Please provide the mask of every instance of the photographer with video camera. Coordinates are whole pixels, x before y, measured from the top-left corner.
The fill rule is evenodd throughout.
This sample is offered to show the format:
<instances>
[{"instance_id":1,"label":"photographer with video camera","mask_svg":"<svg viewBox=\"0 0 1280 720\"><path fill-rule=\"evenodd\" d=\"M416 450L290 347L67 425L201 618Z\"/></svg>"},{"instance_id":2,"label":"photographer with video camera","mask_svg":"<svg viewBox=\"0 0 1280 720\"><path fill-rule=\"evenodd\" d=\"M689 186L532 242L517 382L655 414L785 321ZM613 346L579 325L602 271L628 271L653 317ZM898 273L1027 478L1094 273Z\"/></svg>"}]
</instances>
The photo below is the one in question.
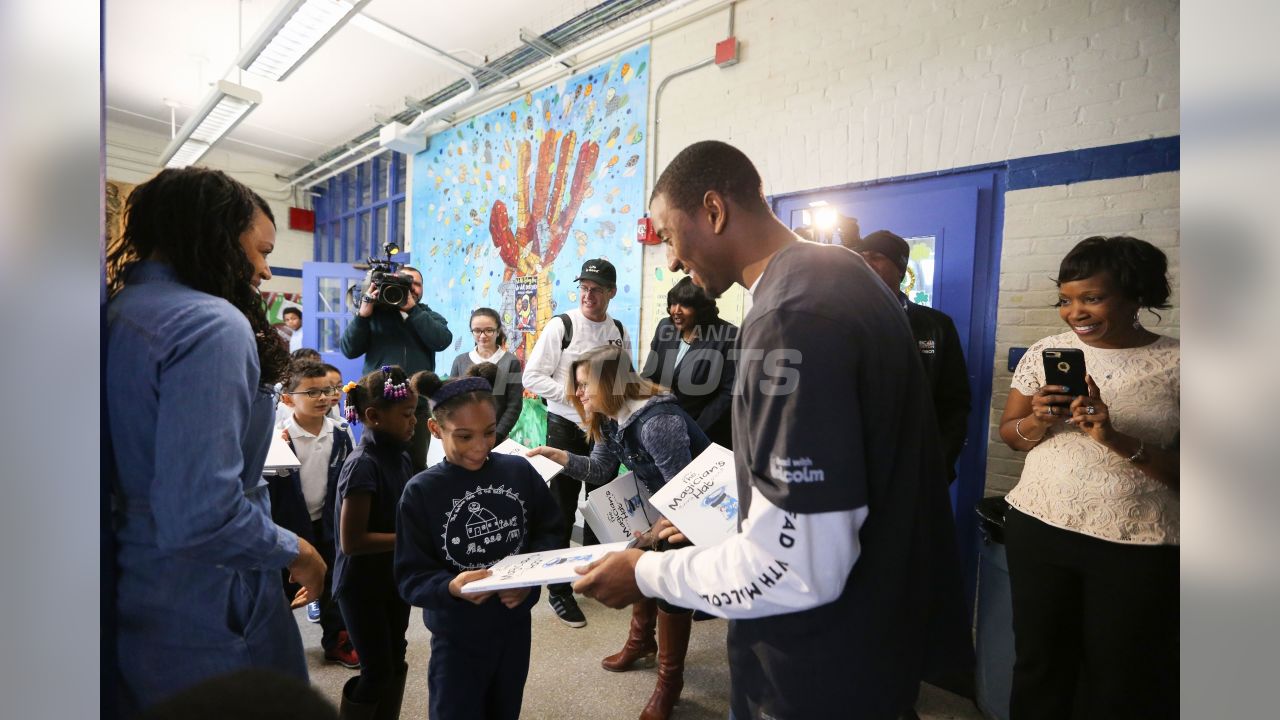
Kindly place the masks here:
<instances>
[{"instance_id":1,"label":"photographer with video camera","mask_svg":"<svg viewBox=\"0 0 1280 720\"><path fill-rule=\"evenodd\" d=\"M366 375L384 365L399 365L409 375L424 370L435 371L435 353L447 349L453 339L445 318L419 302L423 292L423 280L421 272L409 266L399 267L389 259L399 250L389 245L386 260L370 259L369 283L360 299L358 313L348 324L339 342L344 356L354 359L364 354L363 371ZM430 433L425 425L429 414L425 399L421 398L417 410L417 426L409 449L415 473L425 469Z\"/></svg>"}]
</instances>

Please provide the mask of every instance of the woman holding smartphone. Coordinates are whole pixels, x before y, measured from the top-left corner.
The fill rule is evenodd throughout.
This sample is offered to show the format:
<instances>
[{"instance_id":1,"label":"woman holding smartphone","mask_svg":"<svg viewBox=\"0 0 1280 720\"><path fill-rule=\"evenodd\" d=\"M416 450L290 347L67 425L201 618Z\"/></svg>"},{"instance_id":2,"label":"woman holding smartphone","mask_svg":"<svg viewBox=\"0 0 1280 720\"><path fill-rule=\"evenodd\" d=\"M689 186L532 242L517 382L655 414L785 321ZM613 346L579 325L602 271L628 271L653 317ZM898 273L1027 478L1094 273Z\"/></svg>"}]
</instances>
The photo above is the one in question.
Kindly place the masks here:
<instances>
[{"instance_id":1,"label":"woman holding smartphone","mask_svg":"<svg viewBox=\"0 0 1280 720\"><path fill-rule=\"evenodd\" d=\"M1033 344L1016 368L1000 427L1001 438L1013 449L1028 452L1019 483L1008 496L1006 541L1012 593L1016 656L1011 703L1012 718L1095 718L1178 717L1179 341L1150 331L1140 323L1140 310L1167 308L1170 291L1165 253L1143 240L1121 237L1090 237L1076 245L1062 261L1058 277L1058 310L1068 330ZM1084 387L1046 384L1045 351L1081 350L1086 368ZM1062 358L1048 360L1054 370Z\"/></svg>"}]
</instances>

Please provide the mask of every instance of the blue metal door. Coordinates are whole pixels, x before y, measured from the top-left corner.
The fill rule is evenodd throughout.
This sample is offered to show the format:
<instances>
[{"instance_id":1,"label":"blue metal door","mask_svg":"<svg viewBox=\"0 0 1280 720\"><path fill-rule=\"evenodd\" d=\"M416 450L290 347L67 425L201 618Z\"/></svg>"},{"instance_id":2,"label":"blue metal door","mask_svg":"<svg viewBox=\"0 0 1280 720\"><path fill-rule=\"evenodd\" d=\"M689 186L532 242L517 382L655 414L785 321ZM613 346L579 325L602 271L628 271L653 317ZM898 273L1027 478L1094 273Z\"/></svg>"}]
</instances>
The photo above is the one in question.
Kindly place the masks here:
<instances>
[{"instance_id":1,"label":"blue metal door","mask_svg":"<svg viewBox=\"0 0 1280 720\"><path fill-rule=\"evenodd\" d=\"M340 369L344 382L358 379L362 376L363 356L348 360L343 354L339 344L343 333L356 311L348 298L359 298L367 271L346 263L304 262L302 267L304 320L303 329L304 345L318 351L323 361ZM358 439L361 425L353 427Z\"/></svg>"},{"instance_id":2,"label":"blue metal door","mask_svg":"<svg viewBox=\"0 0 1280 720\"><path fill-rule=\"evenodd\" d=\"M775 214L792 227L821 225L824 213L829 224L832 211L857 219L862 236L885 228L905 238L913 248L904 290L912 301L934 307L952 317L963 345L971 395L967 442L957 465L957 479L950 490L969 599L973 597L979 541L974 505L983 496L995 336L994 326L998 286L998 230L1004 173L992 170L912 179L778 197L773 202Z\"/></svg>"}]
</instances>

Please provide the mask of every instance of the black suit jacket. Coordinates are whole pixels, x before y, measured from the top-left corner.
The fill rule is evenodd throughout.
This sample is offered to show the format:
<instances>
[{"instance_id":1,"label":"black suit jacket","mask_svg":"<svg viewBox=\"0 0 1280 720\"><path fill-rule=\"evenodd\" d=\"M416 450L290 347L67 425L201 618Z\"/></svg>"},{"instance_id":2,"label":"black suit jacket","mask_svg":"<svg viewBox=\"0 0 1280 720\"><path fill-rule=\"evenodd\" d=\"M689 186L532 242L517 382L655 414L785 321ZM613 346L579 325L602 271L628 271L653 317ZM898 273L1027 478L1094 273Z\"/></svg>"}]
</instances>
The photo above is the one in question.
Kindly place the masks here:
<instances>
[{"instance_id":1,"label":"black suit jacket","mask_svg":"<svg viewBox=\"0 0 1280 720\"><path fill-rule=\"evenodd\" d=\"M966 441L968 416L970 411L970 391L962 347L953 321L941 311L907 301L906 311L930 387L950 481L955 479L955 465Z\"/></svg>"},{"instance_id":2,"label":"black suit jacket","mask_svg":"<svg viewBox=\"0 0 1280 720\"><path fill-rule=\"evenodd\" d=\"M728 448L732 447L730 411L736 364L730 352L737 342L738 326L719 319L700 328L699 335L677 366L676 359L679 352L680 333L668 317L659 321L642 374L648 380L672 389L680 405L698 424L713 442Z\"/></svg>"}]
</instances>

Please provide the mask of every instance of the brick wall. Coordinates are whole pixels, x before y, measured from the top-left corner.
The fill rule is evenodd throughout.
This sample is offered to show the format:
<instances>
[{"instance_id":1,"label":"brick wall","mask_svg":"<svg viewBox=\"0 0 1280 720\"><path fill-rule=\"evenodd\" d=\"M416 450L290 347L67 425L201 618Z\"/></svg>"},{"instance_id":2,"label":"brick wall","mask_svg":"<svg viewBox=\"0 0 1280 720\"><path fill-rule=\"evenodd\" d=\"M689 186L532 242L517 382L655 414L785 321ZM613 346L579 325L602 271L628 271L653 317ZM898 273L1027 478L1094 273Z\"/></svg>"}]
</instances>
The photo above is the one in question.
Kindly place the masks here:
<instances>
[{"instance_id":1,"label":"brick wall","mask_svg":"<svg viewBox=\"0 0 1280 720\"><path fill-rule=\"evenodd\" d=\"M917 0L890 3L874 0L744 0L736 8L736 34L742 42L742 62L726 69L706 67L671 82L661 100L659 146L653 167L659 172L677 151L697 139L719 138L737 145L758 163L770 194L822 187L1178 134L1178 3L1167 0ZM653 40L651 93L670 72L712 55L713 44L728 33L727 10Z\"/></svg>"},{"instance_id":2,"label":"brick wall","mask_svg":"<svg viewBox=\"0 0 1280 720\"><path fill-rule=\"evenodd\" d=\"M1058 297L1053 280L1063 256L1082 238L1098 234L1110 235L1127 234L1152 242L1169 256L1173 308L1160 312L1160 317L1144 312L1142 322L1155 332L1179 337L1179 172L1164 173L1006 192L992 403L989 409L990 428L986 490L990 494L1008 492L1021 474L1023 453L1013 451L999 440L998 426L1012 379L1007 363L1010 347L1025 347L1046 336L1061 333L1066 329L1053 304Z\"/></svg>"}]
</instances>

